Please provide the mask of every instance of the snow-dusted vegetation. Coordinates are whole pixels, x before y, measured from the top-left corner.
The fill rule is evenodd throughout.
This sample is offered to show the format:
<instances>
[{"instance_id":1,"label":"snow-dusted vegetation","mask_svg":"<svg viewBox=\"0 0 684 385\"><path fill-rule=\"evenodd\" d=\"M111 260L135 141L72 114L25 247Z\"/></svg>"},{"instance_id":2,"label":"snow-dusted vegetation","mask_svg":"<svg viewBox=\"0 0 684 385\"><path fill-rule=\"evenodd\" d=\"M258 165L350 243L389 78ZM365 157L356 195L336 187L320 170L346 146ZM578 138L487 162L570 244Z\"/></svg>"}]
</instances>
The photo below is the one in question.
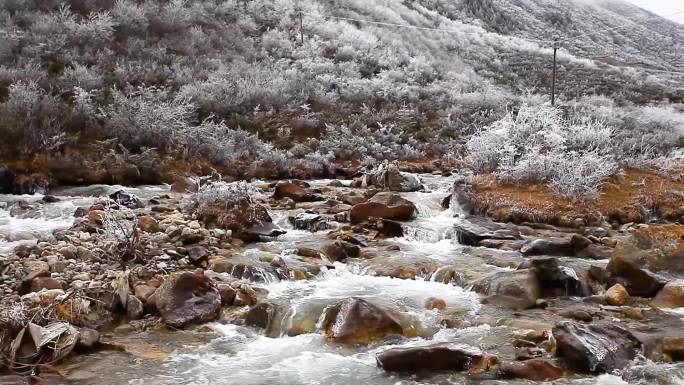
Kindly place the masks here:
<instances>
[{"instance_id":1,"label":"snow-dusted vegetation","mask_svg":"<svg viewBox=\"0 0 684 385\"><path fill-rule=\"evenodd\" d=\"M418 160L428 156L469 157L478 171L494 171L510 182L531 179L548 182L573 195L596 192L596 183L621 165L657 167L671 163L682 144L682 106L684 91L680 75L610 65L593 59L600 47L630 52L642 44L631 37L634 31L611 32L611 43L597 44L593 35L566 43L560 53L559 73L560 111L545 107L550 74L548 32L535 30L536 20L553 20L551 28L570 36L592 31L585 12L598 13L611 27L652 17L636 9L543 4L537 0L525 11L512 2L423 0L418 2L354 0L341 7L316 0L213 0L191 1L0 0L0 132L4 139L0 152L4 158L26 157L36 153L54 153L70 145L114 138L132 154L152 149L176 159L203 159L215 165L242 170L268 170L257 175L296 175L295 169L322 175L337 161ZM640 62L650 67L673 70L672 62L660 52L681 49L681 25L648 25L638 30L658 47L643 51ZM562 136L566 148L547 151L539 137L528 143L515 130L542 116L558 131L571 131L579 136ZM499 154L490 154L488 134L506 129L521 142L497 143ZM555 165L535 171L537 154ZM422 29L363 23L351 19L416 26ZM586 144L595 135L610 142ZM615 64L636 58L630 55L617 57ZM303 42L299 24L299 8L302 12ZM579 179L585 185L566 188Z\"/></svg>"}]
</instances>

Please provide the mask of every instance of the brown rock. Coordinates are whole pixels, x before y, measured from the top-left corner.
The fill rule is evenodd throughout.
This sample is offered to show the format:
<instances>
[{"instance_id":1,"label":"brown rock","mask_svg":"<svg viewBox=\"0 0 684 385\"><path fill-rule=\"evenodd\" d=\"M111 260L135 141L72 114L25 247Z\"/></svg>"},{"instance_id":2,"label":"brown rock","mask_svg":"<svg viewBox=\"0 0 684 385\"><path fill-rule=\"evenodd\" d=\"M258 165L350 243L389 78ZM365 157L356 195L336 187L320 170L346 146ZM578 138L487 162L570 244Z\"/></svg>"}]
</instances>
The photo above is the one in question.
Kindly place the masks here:
<instances>
[{"instance_id":1,"label":"brown rock","mask_svg":"<svg viewBox=\"0 0 684 385\"><path fill-rule=\"evenodd\" d=\"M380 340L390 335L401 335L403 331L402 327L396 317L389 312L363 299L355 298L350 298L340 302L326 310L323 321L323 328L327 339L335 342L349 344L367 344L371 342Z\"/></svg>"},{"instance_id":2,"label":"brown rock","mask_svg":"<svg viewBox=\"0 0 684 385\"><path fill-rule=\"evenodd\" d=\"M276 184L274 193L273 197L277 200L280 200L284 198L289 198L296 202L309 202L320 201L324 199L320 196L308 193L305 189L301 187L294 183L287 181L281 181Z\"/></svg>"},{"instance_id":3,"label":"brown rock","mask_svg":"<svg viewBox=\"0 0 684 385\"><path fill-rule=\"evenodd\" d=\"M143 317L144 307L142 301L135 296L128 296L126 307L126 313L128 318L132 320L137 320Z\"/></svg>"},{"instance_id":4,"label":"brown rock","mask_svg":"<svg viewBox=\"0 0 684 385\"><path fill-rule=\"evenodd\" d=\"M684 280L678 280L676 281L670 282L665 285L656 296L651 303L652 306L660 308L671 308L684 307Z\"/></svg>"},{"instance_id":5,"label":"brown rock","mask_svg":"<svg viewBox=\"0 0 684 385\"><path fill-rule=\"evenodd\" d=\"M196 193L199 187L197 183L192 179L188 177L178 177L171 186L171 191L178 193Z\"/></svg>"},{"instance_id":6,"label":"brown rock","mask_svg":"<svg viewBox=\"0 0 684 385\"><path fill-rule=\"evenodd\" d=\"M668 282L684 277L684 226L678 225L665 225L661 226L651 226L640 228L634 231L630 237L616 246L607 268L608 272L616 279L625 286L630 295L652 297Z\"/></svg>"},{"instance_id":7,"label":"brown rock","mask_svg":"<svg viewBox=\"0 0 684 385\"><path fill-rule=\"evenodd\" d=\"M137 285L134 290L135 296L141 300L141 301L146 302L151 295L156 291L156 288L148 285Z\"/></svg>"},{"instance_id":8,"label":"brown rock","mask_svg":"<svg viewBox=\"0 0 684 385\"><path fill-rule=\"evenodd\" d=\"M567 363L577 370L585 372L597 372L601 373L610 372L616 369L621 369L630 363L636 355L636 348L641 345L628 331L615 325L580 324L569 321L563 321L554 326L552 331L557 343L558 354L563 357Z\"/></svg>"},{"instance_id":9,"label":"brown rock","mask_svg":"<svg viewBox=\"0 0 684 385\"><path fill-rule=\"evenodd\" d=\"M207 322L216 318L221 304L220 295L209 278L203 275L186 272L170 275L154 293L156 307L165 322L172 326L181 328L190 323Z\"/></svg>"},{"instance_id":10,"label":"brown rock","mask_svg":"<svg viewBox=\"0 0 684 385\"><path fill-rule=\"evenodd\" d=\"M348 258L358 258L360 254L360 250L359 246L350 243L345 241L337 241L331 242L324 245L322 249L323 252L328 259L333 262L338 261L344 261Z\"/></svg>"},{"instance_id":11,"label":"brown rock","mask_svg":"<svg viewBox=\"0 0 684 385\"><path fill-rule=\"evenodd\" d=\"M506 363L502 363L499 367L501 374L507 377L526 379L534 381L548 381L557 379L562 377L564 370L549 360L541 358L534 358L522 362Z\"/></svg>"},{"instance_id":12,"label":"brown rock","mask_svg":"<svg viewBox=\"0 0 684 385\"><path fill-rule=\"evenodd\" d=\"M92 210L88 212L87 220L92 224L99 226L103 225L104 219L106 215L106 213L102 210Z\"/></svg>"},{"instance_id":13,"label":"brown rock","mask_svg":"<svg viewBox=\"0 0 684 385\"><path fill-rule=\"evenodd\" d=\"M367 220L371 217L393 220L408 220L412 218L416 209L414 204L397 194L389 192L382 192L377 194L367 202L358 204L352 207L350 214L350 219L352 223L359 223Z\"/></svg>"},{"instance_id":14,"label":"brown rock","mask_svg":"<svg viewBox=\"0 0 684 385\"><path fill-rule=\"evenodd\" d=\"M529 269L512 271L504 271L498 272L474 282L474 291L487 295L486 302L500 306L513 309L525 309L534 307L540 296L541 291L539 282L535 273Z\"/></svg>"},{"instance_id":15,"label":"brown rock","mask_svg":"<svg viewBox=\"0 0 684 385\"><path fill-rule=\"evenodd\" d=\"M456 371L465 371L482 366L482 361L488 359L481 352L473 350L472 351L466 350L462 347L446 343L436 345L404 348L393 348L376 355L377 365L387 371L400 372L437 371L447 370Z\"/></svg>"},{"instance_id":16,"label":"brown rock","mask_svg":"<svg viewBox=\"0 0 684 385\"><path fill-rule=\"evenodd\" d=\"M159 225L158 221L154 218L150 216L142 216L138 218L138 226L143 232L154 233L161 231Z\"/></svg>"},{"instance_id":17,"label":"brown rock","mask_svg":"<svg viewBox=\"0 0 684 385\"><path fill-rule=\"evenodd\" d=\"M626 304L629 300L630 296L626 289L620 284L615 284L610 288L606 291L605 295L606 301L609 305L618 306L622 306Z\"/></svg>"}]
</instances>

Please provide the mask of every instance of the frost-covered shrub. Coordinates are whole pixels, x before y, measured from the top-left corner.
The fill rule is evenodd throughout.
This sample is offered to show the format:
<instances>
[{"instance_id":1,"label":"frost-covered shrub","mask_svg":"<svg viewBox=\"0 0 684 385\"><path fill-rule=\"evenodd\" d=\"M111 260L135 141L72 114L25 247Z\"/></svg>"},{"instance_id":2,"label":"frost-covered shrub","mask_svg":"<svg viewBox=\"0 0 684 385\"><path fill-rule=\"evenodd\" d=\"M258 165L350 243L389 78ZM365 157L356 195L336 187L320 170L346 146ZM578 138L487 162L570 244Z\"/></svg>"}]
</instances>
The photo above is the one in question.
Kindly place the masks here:
<instances>
[{"instance_id":1,"label":"frost-covered shrub","mask_svg":"<svg viewBox=\"0 0 684 385\"><path fill-rule=\"evenodd\" d=\"M145 33L149 23L143 7L131 0L117 0L110 12L113 20L116 26L116 33L122 36L126 36Z\"/></svg>"},{"instance_id":2,"label":"frost-covered shrub","mask_svg":"<svg viewBox=\"0 0 684 385\"><path fill-rule=\"evenodd\" d=\"M135 148L144 147L154 147L164 151L171 151L176 150L182 146L184 137L194 113L194 106L188 101L179 97L173 97L167 89L153 87L143 88L141 87L127 95L117 89L113 90L110 103L99 109L99 115L105 122L105 128L112 137L117 137L124 145Z\"/></svg>"},{"instance_id":3,"label":"frost-covered shrub","mask_svg":"<svg viewBox=\"0 0 684 385\"><path fill-rule=\"evenodd\" d=\"M537 182L548 183L560 194L573 197L594 196L598 194L602 182L617 171L618 167L614 153L613 131L601 123L587 119L569 121L562 118L562 111L549 106L541 106L531 107L524 104L516 114L512 112L474 136L467 143L467 160L474 170L481 173L493 172L502 180L515 183L528 182Z\"/></svg>"},{"instance_id":4,"label":"frost-covered shrub","mask_svg":"<svg viewBox=\"0 0 684 385\"><path fill-rule=\"evenodd\" d=\"M214 205L218 204L230 207L244 203L254 203L254 198L260 196L259 190L251 184L242 181L229 183L227 182L219 181L210 183L200 187L198 192L191 195L185 202L186 208L194 208L205 205Z\"/></svg>"},{"instance_id":5,"label":"frost-covered shrub","mask_svg":"<svg viewBox=\"0 0 684 385\"><path fill-rule=\"evenodd\" d=\"M385 125L379 124L379 128L373 129L365 125L353 128L346 125L335 126L327 125L325 136L312 145L317 148L319 153L333 156L338 159L348 160L353 159L359 160L367 157L371 157L380 160L418 159L424 156L424 152L418 149L419 145L415 139L409 136L402 130L395 125Z\"/></svg>"},{"instance_id":6,"label":"frost-covered shrub","mask_svg":"<svg viewBox=\"0 0 684 385\"><path fill-rule=\"evenodd\" d=\"M0 105L0 132L3 136L3 150L11 153L28 154L38 151L48 151L53 150L63 143L65 134L61 125L64 119L64 107L58 99L48 94L34 82L25 82L21 81L10 85L8 99Z\"/></svg>"}]
</instances>

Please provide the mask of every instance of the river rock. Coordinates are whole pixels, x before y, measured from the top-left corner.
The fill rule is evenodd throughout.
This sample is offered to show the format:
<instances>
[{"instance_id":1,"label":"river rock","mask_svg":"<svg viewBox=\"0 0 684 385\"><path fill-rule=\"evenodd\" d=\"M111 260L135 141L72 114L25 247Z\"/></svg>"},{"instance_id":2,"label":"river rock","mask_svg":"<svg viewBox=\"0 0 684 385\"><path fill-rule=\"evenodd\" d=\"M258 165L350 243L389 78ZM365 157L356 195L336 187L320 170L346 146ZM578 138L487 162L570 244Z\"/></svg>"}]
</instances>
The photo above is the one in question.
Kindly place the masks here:
<instances>
[{"instance_id":1,"label":"river rock","mask_svg":"<svg viewBox=\"0 0 684 385\"><path fill-rule=\"evenodd\" d=\"M563 357L568 364L579 371L604 373L625 367L636 355L636 349L640 344L628 331L618 326L610 324L603 325L591 324L580 324L569 321L563 321L554 326L552 331L557 343L558 354Z\"/></svg>"},{"instance_id":2,"label":"river rock","mask_svg":"<svg viewBox=\"0 0 684 385\"><path fill-rule=\"evenodd\" d=\"M585 296L590 295L591 291L588 287L579 277L576 271L572 268L561 263L559 259L554 257L539 257L531 260L531 264L538 278L543 291L547 296L556 295L562 295L566 296L570 295Z\"/></svg>"},{"instance_id":3,"label":"river rock","mask_svg":"<svg viewBox=\"0 0 684 385\"><path fill-rule=\"evenodd\" d=\"M488 229L465 219L457 222L453 225L455 233L460 244L470 246L478 246L481 241L492 238L495 235Z\"/></svg>"},{"instance_id":4,"label":"river rock","mask_svg":"<svg viewBox=\"0 0 684 385\"><path fill-rule=\"evenodd\" d=\"M363 183L366 186L375 186L398 192L410 192L420 190L422 186L419 179L415 175L401 172L397 165L385 163L364 176Z\"/></svg>"},{"instance_id":5,"label":"river rock","mask_svg":"<svg viewBox=\"0 0 684 385\"><path fill-rule=\"evenodd\" d=\"M170 275L155 292L155 304L165 323L175 327L181 328L191 323L198 323L210 321L216 318L221 304L221 297L217 290L209 279L203 275L186 272Z\"/></svg>"},{"instance_id":6,"label":"river rock","mask_svg":"<svg viewBox=\"0 0 684 385\"><path fill-rule=\"evenodd\" d=\"M345 241L338 240L331 242L327 243L323 246L322 251L328 259L332 262L340 261L344 261L349 258L358 258L360 254L360 250L359 246L350 243Z\"/></svg>"},{"instance_id":7,"label":"river rock","mask_svg":"<svg viewBox=\"0 0 684 385\"><path fill-rule=\"evenodd\" d=\"M665 225L661 226L649 226L635 230L630 237L616 246L607 268L612 277L625 286L630 295L652 297L667 283L684 277L684 226L678 225Z\"/></svg>"},{"instance_id":8,"label":"river rock","mask_svg":"<svg viewBox=\"0 0 684 385\"><path fill-rule=\"evenodd\" d=\"M441 371L445 370L456 371L465 371L481 366L481 362L485 359L485 355L479 351L448 343L435 344L437 345L402 348L392 348L376 355L377 365L387 371L398 372Z\"/></svg>"},{"instance_id":9,"label":"river rock","mask_svg":"<svg viewBox=\"0 0 684 385\"><path fill-rule=\"evenodd\" d=\"M620 284L615 284L606 291L605 295L606 301L609 305L616 306L623 306L629 301L630 297L626 289Z\"/></svg>"},{"instance_id":10,"label":"river rock","mask_svg":"<svg viewBox=\"0 0 684 385\"><path fill-rule=\"evenodd\" d=\"M288 217L288 219L293 228L300 230L307 230L313 232L325 230L331 227L327 219L322 215L314 213L306 213L300 213L294 216Z\"/></svg>"},{"instance_id":11,"label":"river rock","mask_svg":"<svg viewBox=\"0 0 684 385\"><path fill-rule=\"evenodd\" d=\"M411 219L416 211L415 205L411 202L394 193L388 192L381 192L372 197L368 202L358 204L352 207L350 214L350 219L352 223L359 223L367 220L371 217L401 221Z\"/></svg>"},{"instance_id":12,"label":"river rock","mask_svg":"<svg viewBox=\"0 0 684 385\"><path fill-rule=\"evenodd\" d=\"M550 256L573 256L575 253L576 246L570 238L550 238L546 239L536 239L524 245L521 249L522 253L527 256L547 255ZM581 248L583 250L588 244Z\"/></svg>"},{"instance_id":13,"label":"river rock","mask_svg":"<svg viewBox=\"0 0 684 385\"><path fill-rule=\"evenodd\" d=\"M154 218L150 216L139 216L138 219L138 226L143 232L154 233L161 231L158 221Z\"/></svg>"},{"instance_id":14,"label":"river rock","mask_svg":"<svg viewBox=\"0 0 684 385\"><path fill-rule=\"evenodd\" d=\"M143 303L140 299L135 296L130 296L129 294L126 304L126 314L129 320L137 320L142 318L144 311L144 307Z\"/></svg>"},{"instance_id":15,"label":"river rock","mask_svg":"<svg viewBox=\"0 0 684 385\"><path fill-rule=\"evenodd\" d=\"M292 182L286 181L281 181L276 184L273 199L280 200L284 198L289 198L296 202L311 202L320 201L324 199L324 198L318 195L309 193L303 188L296 184Z\"/></svg>"},{"instance_id":16,"label":"river rock","mask_svg":"<svg viewBox=\"0 0 684 385\"><path fill-rule=\"evenodd\" d=\"M182 176L175 179L173 183L170 188L172 192L181 193L195 193L198 191L199 187L197 182L191 178Z\"/></svg>"},{"instance_id":17,"label":"river rock","mask_svg":"<svg viewBox=\"0 0 684 385\"><path fill-rule=\"evenodd\" d=\"M513 271L501 271L483 278L473 283L473 289L477 292L486 295L485 302L499 306L514 309L526 309L534 307L541 294L541 290L539 281L534 271L530 269L524 269Z\"/></svg>"},{"instance_id":18,"label":"river rock","mask_svg":"<svg viewBox=\"0 0 684 385\"><path fill-rule=\"evenodd\" d=\"M100 338L100 333L96 330L89 328L84 327L79 329L79 334L76 346L77 349L81 351L92 351L99 344Z\"/></svg>"},{"instance_id":19,"label":"river rock","mask_svg":"<svg viewBox=\"0 0 684 385\"><path fill-rule=\"evenodd\" d=\"M403 331L402 327L396 317L388 311L361 298L349 298L338 303L330 308L326 309L322 323L326 338L334 342L348 344L366 344L380 340L390 335L401 335Z\"/></svg>"},{"instance_id":20,"label":"river rock","mask_svg":"<svg viewBox=\"0 0 684 385\"><path fill-rule=\"evenodd\" d=\"M476 204L476 199L472 184L470 184L463 176L457 176L452 187L452 192L449 204L449 208L454 214L461 215L469 215L474 211Z\"/></svg>"},{"instance_id":21,"label":"river rock","mask_svg":"<svg viewBox=\"0 0 684 385\"><path fill-rule=\"evenodd\" d=\"M119 190L109 195L109 198L116 202L118 204L122 206L126 207L130 209L137 209L142 208L145 206L141 199L135 195L127 192L123 190Z\"/></svg>"},{"instance_id":22,"label":"river rock","mask_svg":"<svg viewBox=\"0 0 684 385\"><path fill-rule=\"evenodd\" d=\"M662 308L671 308L684 307L684 280L677 280L666 284L658 293L652 301L651 306Z\"/></svg>"},{"instance_id":23,"label":"river rock","mask_svg":"<svg viewBox=\"0 0 684 385\"><path fill-rule=\"evenodd\" d=\"M519 362L508 362L502 363L499 367L501 374L506 377L525 379L533 381L548 381L557 379L563 377L564 369L547 359L541 358L535 358Z\"/></svg>"},{"instance_id":24,"label":"river rock","mask_svg":"<svg viewBox=\"0 0 684 385\"><path fill-rule=\"evenodd\" d=\"M156 291L156 288L148 285L143 284L135 286L134 291L135 296L144 302L147 302L148 298Z\"/></svg>"}]
</instances>

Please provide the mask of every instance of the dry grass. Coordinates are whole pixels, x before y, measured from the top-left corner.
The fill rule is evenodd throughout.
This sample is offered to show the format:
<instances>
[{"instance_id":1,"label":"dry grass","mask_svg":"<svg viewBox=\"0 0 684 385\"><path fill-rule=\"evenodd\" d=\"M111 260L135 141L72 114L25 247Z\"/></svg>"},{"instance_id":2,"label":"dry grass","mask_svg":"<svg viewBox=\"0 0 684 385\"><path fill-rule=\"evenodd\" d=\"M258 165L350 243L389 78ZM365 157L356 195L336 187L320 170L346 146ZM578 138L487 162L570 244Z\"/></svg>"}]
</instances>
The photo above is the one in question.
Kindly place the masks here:
<instances>
[{"instance_id":1,"label":"dry grass","mask_svg":"<svg viewBox=\"0 0 684 385\"><path fill-rule=\"evenodd\" d=\"M623 223L648 221L651 216L672 221L681 220L684 215L684 183L673 176L666 176L647 171L631 169L605 183L599 197L592 201L574 200L557 196L549 187L540 184L514 185L501 184L491 175L482 175L475 178L474 187L476 198L476 209L500 221L525 222L541 222L564 226L572 226L578 217L588 225L600 224L601 217L605 217L611 222Z\"/></svg>"}]
</instances>

